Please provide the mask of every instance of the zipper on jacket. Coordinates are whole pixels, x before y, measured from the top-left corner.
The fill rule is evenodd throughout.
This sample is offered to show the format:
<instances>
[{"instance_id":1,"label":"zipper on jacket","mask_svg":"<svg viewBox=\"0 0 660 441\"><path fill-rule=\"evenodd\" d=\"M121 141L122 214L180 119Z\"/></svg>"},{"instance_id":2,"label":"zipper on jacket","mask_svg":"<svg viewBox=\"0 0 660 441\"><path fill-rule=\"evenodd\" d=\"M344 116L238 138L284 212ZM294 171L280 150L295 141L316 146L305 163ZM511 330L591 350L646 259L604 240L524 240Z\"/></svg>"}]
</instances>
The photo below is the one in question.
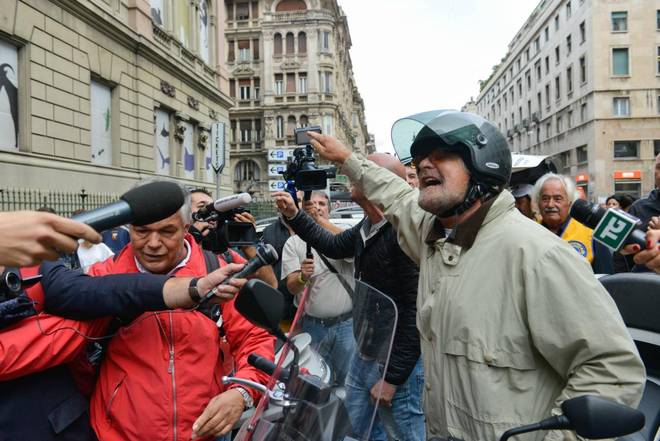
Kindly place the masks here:
<instances>
[{"instance_id":1,"label":"zipper on jacket","mask_svg":"<svg viewBox=\"0 0 660 441\"><path fill-rule=\"evenodd\" d=\"M177 441L177 415L176 392L176 381L175 377L174 354L174 335L173 324L172 311L169 312L170 330L169 353L170 357L168 371L172 377L172 385L173 407L173 417L174 441Z\"/></svg>"}]
</instances>

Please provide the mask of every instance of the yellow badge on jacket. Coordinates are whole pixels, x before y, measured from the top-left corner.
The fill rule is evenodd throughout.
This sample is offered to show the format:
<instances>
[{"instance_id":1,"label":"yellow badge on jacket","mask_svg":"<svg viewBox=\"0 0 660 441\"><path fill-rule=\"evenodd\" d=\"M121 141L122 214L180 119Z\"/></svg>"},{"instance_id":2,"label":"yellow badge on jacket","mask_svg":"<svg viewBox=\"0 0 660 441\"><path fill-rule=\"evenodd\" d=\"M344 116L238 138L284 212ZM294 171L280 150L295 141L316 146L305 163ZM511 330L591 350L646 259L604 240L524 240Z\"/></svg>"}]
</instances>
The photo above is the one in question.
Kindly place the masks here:
<instances>
[{"instance_id":1,"label":"yellow badge on jacket","mask_svg":"<svg viewBox=\"0 0 660 441\"><path fill-rule=\"evenodd\" d=\"M561 238L573 246L574 249L590 263L593 263L593 257L592 240L593 230L585 226L573 219L571 219L561 235Z\"/></svg>"}]
</instances>

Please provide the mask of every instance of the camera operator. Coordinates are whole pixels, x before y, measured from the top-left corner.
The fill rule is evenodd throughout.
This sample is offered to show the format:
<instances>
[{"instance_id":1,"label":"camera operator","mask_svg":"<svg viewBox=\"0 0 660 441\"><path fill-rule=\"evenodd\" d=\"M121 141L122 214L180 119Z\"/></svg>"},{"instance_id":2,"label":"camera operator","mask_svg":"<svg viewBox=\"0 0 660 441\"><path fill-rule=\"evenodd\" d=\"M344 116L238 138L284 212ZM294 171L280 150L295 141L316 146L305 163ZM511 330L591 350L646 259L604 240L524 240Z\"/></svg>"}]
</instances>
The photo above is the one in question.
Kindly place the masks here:
<instances>
[{"instance_id":1,"label":"camera operator","mask_svg":"<svg viewBox=\"0 0 660 441\"><path fill-rule=\"evenodd\" d=\"M84 224L46 212L19 211L15 212L0 213L0 265L15 267L23 267L37 264L44 260L57 260L60 252L75 252L78 247L78 238L94 243L99 243L101 239L100 235L90 227Z\"/></svg>"},{"instance_id":2,"label":"camera operator","mask_svg":"<svg viewBox=\"0 0 660 441\"><path fill-rule=\"evenodd\" d=\"M240 248L242 255L230 248L230 244L220 237L220 231L217 230L222 226L215 222L194 221L188 230L191 234L204 250L213 252L219 254L222 261L227 263L238 262L240 263L245 262L245 258L250 259L256 255L256 248L252 245L245 245ZM203 208L215 202L209 192L203 189L195 189L190 192L192 213L196 213ZM265 265L255 272L255 277L260 279L272 286L276 288L278 283L273 269L271 265ZM246 211L234 214L233 218L234 222L251 223L254 229L256 221L250 213ZM210 241L210 235L215 235L215 240ZM278 250L278 257L281 256ZM210 245L210 249L206 245Z\"/></svg>"}]
</instances>

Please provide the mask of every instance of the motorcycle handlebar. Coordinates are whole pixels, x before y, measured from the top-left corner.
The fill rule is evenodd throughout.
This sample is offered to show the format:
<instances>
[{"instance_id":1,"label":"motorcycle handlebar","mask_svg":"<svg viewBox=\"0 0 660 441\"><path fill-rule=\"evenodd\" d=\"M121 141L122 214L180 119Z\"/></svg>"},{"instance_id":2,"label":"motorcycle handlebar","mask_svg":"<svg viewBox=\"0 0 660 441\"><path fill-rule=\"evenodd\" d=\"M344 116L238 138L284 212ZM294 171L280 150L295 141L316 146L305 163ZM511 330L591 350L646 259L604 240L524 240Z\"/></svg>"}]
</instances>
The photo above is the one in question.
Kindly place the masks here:
<instances>
[{"instance_id":1,"label":"motorcycle handlebar","mask_svg":"<svg viewBox=\"0 0 660 441\"><path fill-rule=\"evenodd\" d=\"M248 363L254 367L267 374L270 376L272 376L276 369L276 365L270 360L255 353L253 353L248 356ZM288 371L282 370L279 375L279 380L285 382L286 382L288 378Z\"/></svg>"}]
</instances>

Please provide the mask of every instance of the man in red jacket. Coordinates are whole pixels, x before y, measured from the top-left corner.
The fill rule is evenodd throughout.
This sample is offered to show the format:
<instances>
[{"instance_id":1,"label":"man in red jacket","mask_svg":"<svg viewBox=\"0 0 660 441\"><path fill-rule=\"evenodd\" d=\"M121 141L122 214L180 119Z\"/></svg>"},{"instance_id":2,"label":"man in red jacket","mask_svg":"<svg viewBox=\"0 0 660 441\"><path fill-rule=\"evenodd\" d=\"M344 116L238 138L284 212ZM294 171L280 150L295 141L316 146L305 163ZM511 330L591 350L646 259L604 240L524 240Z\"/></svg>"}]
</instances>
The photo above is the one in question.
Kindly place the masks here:
<instances>
[{"instance_id":1,"label":"man in red jacket","mask_svg":"<svg viewBox=\"0 0 660 441\"><path fill-rule=\"evenodd\" d=\"M244 410L252 405L259 395L234 384L225 387L220 380L222 376L231 374L226 367L229 356L233 360L235 376L265 384L269 376L247 364L248 354L255 353L274 360L274 339L264 331L253 326L235 310L234 300L222 303L221 316L217 323L197 310L180 310L143 313L120 328L108 345L90 405L91 422L100 440L173 440L223 435L228 432ZM189 199L181 211L157 223L130 227L131 242L118 256L92 266L89 275L141 272L172 275L176 277L201 276L208 273L204 253L187 232L191 217ZM235 252L232 259L238 264L245 261ZM220 266L227 264L220 258Z\"/></svg>"}]
</instances>

